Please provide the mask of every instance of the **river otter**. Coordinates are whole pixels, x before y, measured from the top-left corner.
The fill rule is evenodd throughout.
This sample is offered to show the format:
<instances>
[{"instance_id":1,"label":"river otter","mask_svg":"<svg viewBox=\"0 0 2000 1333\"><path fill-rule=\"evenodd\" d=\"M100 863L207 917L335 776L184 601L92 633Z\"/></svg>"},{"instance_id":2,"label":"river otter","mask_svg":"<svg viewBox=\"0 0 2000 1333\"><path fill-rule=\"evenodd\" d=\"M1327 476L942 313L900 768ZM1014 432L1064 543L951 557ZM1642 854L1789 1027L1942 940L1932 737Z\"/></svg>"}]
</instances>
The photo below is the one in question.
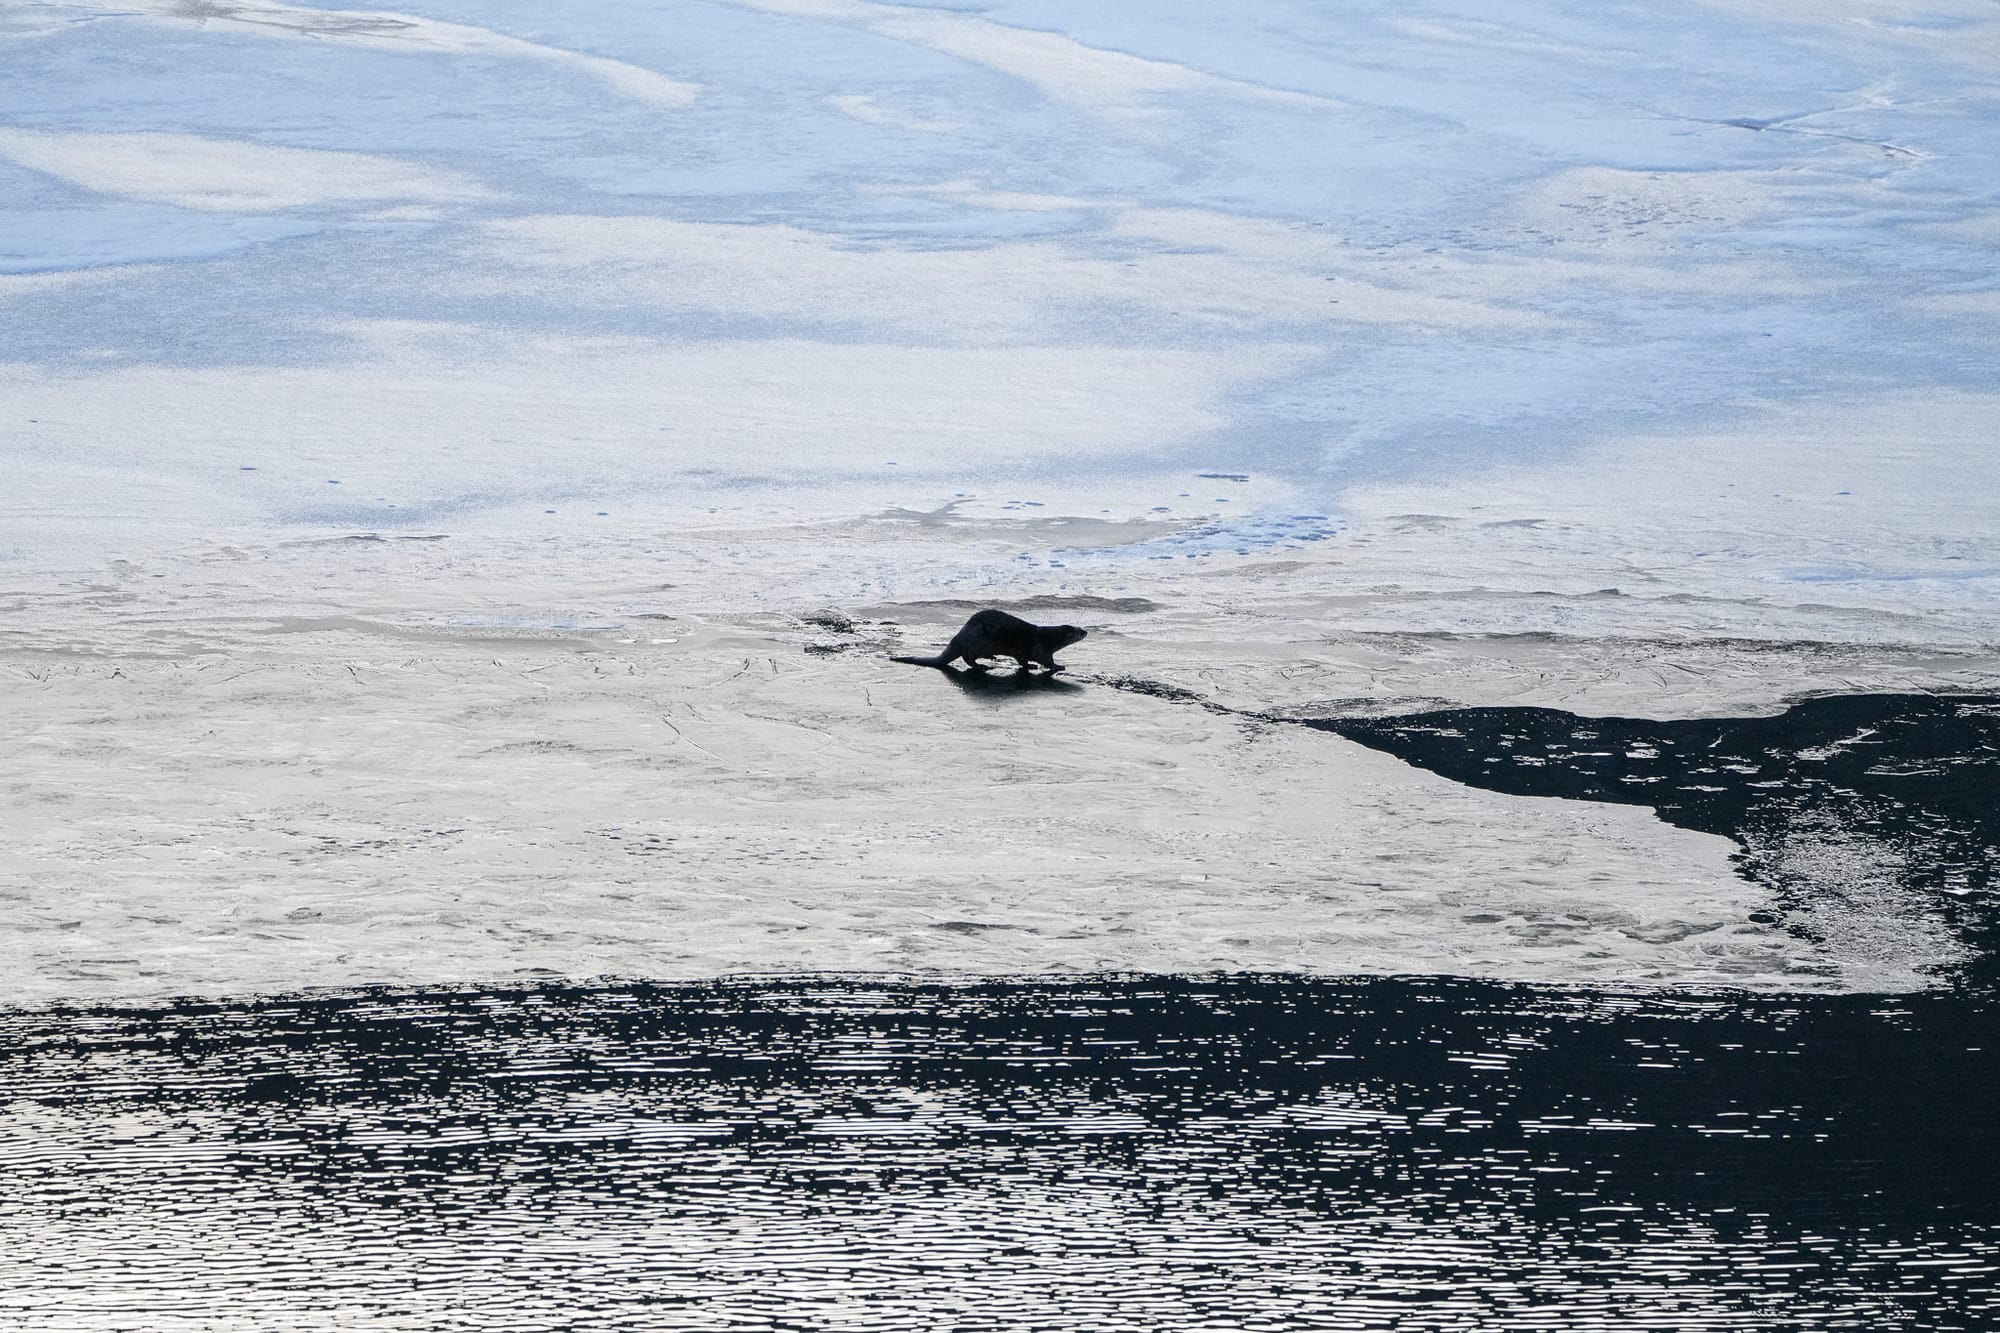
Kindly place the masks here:
<instances>
[{"instance_id":1,"label":"river otter","mask_svg":"<svg viewBox=\"0 0 2000 1333\"><path fill-rule=\"evenodd\" d=\"M1016 658L1024 671L1037 664L1050 673L1063 670L1054 660L1053 653L1086 637L1088 631L1071 625L1039 626L997 609L986 609L973 614L945 648L935 657L895 656L893 661L943 668L962 657L973 670L986 670L980 658L1003 656Z\"/></svg>"}]
</instances>

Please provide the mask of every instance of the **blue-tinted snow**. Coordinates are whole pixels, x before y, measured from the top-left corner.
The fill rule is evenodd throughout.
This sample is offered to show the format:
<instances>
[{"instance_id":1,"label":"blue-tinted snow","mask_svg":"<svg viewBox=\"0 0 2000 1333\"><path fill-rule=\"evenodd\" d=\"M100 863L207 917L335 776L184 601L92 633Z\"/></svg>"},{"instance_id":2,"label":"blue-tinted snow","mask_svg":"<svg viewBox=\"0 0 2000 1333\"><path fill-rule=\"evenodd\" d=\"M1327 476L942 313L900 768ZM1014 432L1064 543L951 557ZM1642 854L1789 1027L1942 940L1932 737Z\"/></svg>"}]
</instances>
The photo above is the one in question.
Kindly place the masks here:
<instances>
[{"instance_id":1,"label":"blue-tinted snow","mask_svg":"<svg viewBox=\"0 0 2000 1333\"><path fill-rule=\"evenodd\" d=\"M32 168L0 141L0 277L131 266L119 279L12 291L0 355L24 374L90 377L112 367L370 366L366 327L450 326L459 364L481 364L477 336L633 340L670 356L703 343L1014 346L1181 349L1231 368L1191 411L1100 454L1069 440L1029 469L1051 480L1217 466L1287 483L1286 512L1337 509L1346 488L1558 456L1591 441L1727 425L1747 402L1810 403L1940 389L1991 390L1995 307L1933 300L1990 290L2000 143L1979 14L1961 6L1924 21L1886 11L1867 22L1776 22L1746 7L1499 5L896 4L857 0L753 0L632 6L424 1L399 11L252 4L0 5L0 134L128 133L363 155L483 187L485 199L343 200L242 212L191 209L95 175ZM557 216L799 229L834 251L944 256L934 269L885 268L880 290L760 310L622 280L641 255L596 252L516 264L495 224ZM532 432L404 486L404 506L535 503L559 481L528 461L558 444ZM958 326L953 314L1005 287L1017 265L1050 286L1001 320ZM797 468L821 481L879 467L870 443L834 441ZM917 462L903 476L933 504L994 474ZM1175 300L1189 255L1228 261L1200 310ZM247 515L279 521L319 509L323 498L278 488ZM1261 542L1270 517L1223 525L1217 550ZM693 100L636 95L622 71L652 72ZM63 463L25 442L36 484L59 485ZM633 456L661 476L730 459ZM1326 309L1302 312L1298 287L1322 279ZM1202 215L1196 229L1144 221L1160 210ZM1124 292L1103 275L1122 265L1151 274ZM1270 225L1296 232L1295 248L1264 249ZM709 265L764 264L754 244ZM1263 277L1293 284L1266 308ZM217 522L247 517L217 495Z\"/></svg>"}]
</instances>

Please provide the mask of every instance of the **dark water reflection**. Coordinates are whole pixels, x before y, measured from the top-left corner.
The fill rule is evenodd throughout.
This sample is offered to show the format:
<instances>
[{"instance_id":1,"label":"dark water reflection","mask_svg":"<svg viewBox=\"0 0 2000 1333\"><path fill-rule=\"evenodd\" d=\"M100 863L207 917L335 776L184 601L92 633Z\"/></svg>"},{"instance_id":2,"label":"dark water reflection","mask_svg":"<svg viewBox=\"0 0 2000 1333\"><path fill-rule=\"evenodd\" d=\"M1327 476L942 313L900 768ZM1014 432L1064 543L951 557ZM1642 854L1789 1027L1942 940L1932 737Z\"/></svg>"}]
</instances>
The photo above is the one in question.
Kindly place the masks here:
<instances>
[{"instance_id":1,"label":"dark water reflection","mask_svg":"<svg viewBox=\"0 0 2000 1333\"><path fill-rule=\"evenodd\" d=\"M1797 999L1685 994L1581 994L1461 980L1242 978L933 986L793 981L394 993L154 1009L0 1014L0 1326L44 1328L697 1329L1994 1329L2000 1316L2000 1035L1990 1001L1965 994Z\"/></svg>"}]
</instances>

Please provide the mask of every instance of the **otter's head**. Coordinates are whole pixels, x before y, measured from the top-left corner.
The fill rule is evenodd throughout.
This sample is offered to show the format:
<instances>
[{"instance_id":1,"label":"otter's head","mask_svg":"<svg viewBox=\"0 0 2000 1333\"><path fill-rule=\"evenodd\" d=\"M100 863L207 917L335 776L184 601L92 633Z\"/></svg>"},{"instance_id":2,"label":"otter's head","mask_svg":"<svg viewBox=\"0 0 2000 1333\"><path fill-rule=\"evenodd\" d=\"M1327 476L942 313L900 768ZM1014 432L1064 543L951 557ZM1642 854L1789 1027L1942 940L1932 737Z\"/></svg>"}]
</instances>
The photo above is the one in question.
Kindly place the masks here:
<instances>
[{"instance_id":1,"label":"otter's head","mask_svg":"<svg viewBox=\"0 0 2000 1333\"><path fill-rule=\"evenodd\" d=\"M1071 625L1049 627L1048 633L1056 640L1055 647L1059 648L1071 645L1087 637L1087 630Z\"/></svg>"}]
</instances>

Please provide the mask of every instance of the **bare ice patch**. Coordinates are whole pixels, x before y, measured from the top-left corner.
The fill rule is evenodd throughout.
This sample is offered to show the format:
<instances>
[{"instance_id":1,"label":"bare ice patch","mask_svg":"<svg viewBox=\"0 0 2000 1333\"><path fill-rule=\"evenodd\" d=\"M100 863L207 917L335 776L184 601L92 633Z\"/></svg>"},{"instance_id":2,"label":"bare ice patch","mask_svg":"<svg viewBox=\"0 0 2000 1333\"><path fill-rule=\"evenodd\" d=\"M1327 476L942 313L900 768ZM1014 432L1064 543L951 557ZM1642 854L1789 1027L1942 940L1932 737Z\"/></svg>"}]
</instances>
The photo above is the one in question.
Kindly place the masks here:
<instances>
[{"instance_id":1,"label":"bare ice patch","mask_svg":"<svg viewBox=\"0 0 2000 1333\"><path fill-rule=\"evenodd\" d=\"M2000 20L1995 20L1992 6L1979 0L1823 0L1807 6L1780 0L1702 0L1711 8L1773 21L1866 30L1870 39L1896 42L1957 61L1990 66L2000 64Z\"/></svg>"},{"instance_id":2,"label":"bare ice patch","mask_svg":"<svg viewBox=\"0 0 2000 1333\"><path fill-rule=\"evenodd\" d=\"M464 203L487 199L489 192L468 177L371 154L270 146L247 141L164 133L66 133L0 128L0 156L97 192L204 211L257 213L319 205L397 200Z\"/></svg>"},{"instance_id":3,"label":"bare ice patch","mask_svg":"<svg viewBox=\"0 0 2000 1333\"><path fill-rule=\"evenodd\" d=\"M1355 487L1343 500L1358 539L1346 558L1351 578L1452 592L1444 623L1405 606L1403 626L1465 630L1601 630L1612 624L1679 623L1684 631L1841 638L1871 632L1904 642L1984 640L1996 630L1992 569L1993 496L2000 493L2000 456L1989 446L2000 397L1937 391L1793 406L1760 405L1706 431L1604 439L1577 453L1503 463L1451 479ZM1527 605L1520 593L1582 594L1614 588L1624 600L1601 616L1585 603Z\"/></svg>"},{"instance_id":4,"label":"bare ice patch","mask_svg":"<svg viewBox=\"0 0 2000 1333\"><path fill-rule=\"evenodd\" d=\"M749 8L796 17L856 24L882 36L939 51L1025 81L1052 100L1071 104L1127 127L1145 126L1170 112L1151 99L1174 95L1209 94L1325 111L1343 105L1334 99L1219 76L1176 63L1088 45L1062 33L1008 25L973 15L865 0L730 0Z\"/></svg>"},{"instance_id":5,"label":"bare ice patch","mask_svg":"<svg viewBox=\"0 0 2000 1333\"><path fill-rule=\"evenodd\" d=\"M684 514L699 504L755 502L806 513L820 488L865 484L879 495L888 471L952 479L1015 474L1029 464L1057 472L1075 458L1137 457L1216 428L1227 394L1284 366L1285 348L1220 359L1191 350L1094 346L928 347L873 343L508 336L483 327L376 322L346 326L353 348L343 363L272 367L0 368L0 390L34 426L37 449L14 470L9 497L18 533L44 523L51 542L73 543L94 519L123 540L211 521L377 526L391 516L356 503L448 500L459 524L588 484L595 496L643 500L649 515ZM264 465L255 475L238 472L245 460Z\"/></svg>"},{"instance_id":6,"label":"bare ice patch","mask_svg":"<svg viewBox=\"0 0 2000 1333\"><path fill-rule=\"evenodd\" d=\"M885 104L876 96L862 92L828 95L827 104L840 113L867 124L931 134L951 134L958 128L957 123L949 119L926 116Z\"/></svg>"},{"instance_id":7,"label":"bare ice patch","mask_svg":"<svg viewBox=\"0 0 2000 1333\"><path fill-rule=\"evenodd\" d=\"M1122 342L1151 342L1216 330L1289 330L1357 323L1468 330L1533 329L1547 322L1535 313L1382 280L1379 267L1308 229L1208 212L1109 208L1111 227L1079 238L920 247L860 240L783 224L698 223L646 217L538 215L497 220L484 226L483 264L452 277L449 284L474 292L530 292L552 299L881 330L926 340L1037 342L1111 336ZM946 187L941 195L982 207L1046 210L1058 206L1058 197L994 194Z\"/></svg>"},{"instance_id":8,"label":"bare ice patch","mask_svg":"<svg viewBox=\"0 0 2000 1333\"><path fill-rule=\"evenodd\" d=\"M408 13L327 9L244 0L138 0L134 3L111 3L107 0L76 0L78 7L99 9L114 17L142 15L156 21L191 25L199 29L406 53L419 52L538 60L572 68L635 100L672 109L692 104L700 90L698 85L677 80L632 63L523 40L482 27L442 21Z\"/></svg>"}]
</instances>

